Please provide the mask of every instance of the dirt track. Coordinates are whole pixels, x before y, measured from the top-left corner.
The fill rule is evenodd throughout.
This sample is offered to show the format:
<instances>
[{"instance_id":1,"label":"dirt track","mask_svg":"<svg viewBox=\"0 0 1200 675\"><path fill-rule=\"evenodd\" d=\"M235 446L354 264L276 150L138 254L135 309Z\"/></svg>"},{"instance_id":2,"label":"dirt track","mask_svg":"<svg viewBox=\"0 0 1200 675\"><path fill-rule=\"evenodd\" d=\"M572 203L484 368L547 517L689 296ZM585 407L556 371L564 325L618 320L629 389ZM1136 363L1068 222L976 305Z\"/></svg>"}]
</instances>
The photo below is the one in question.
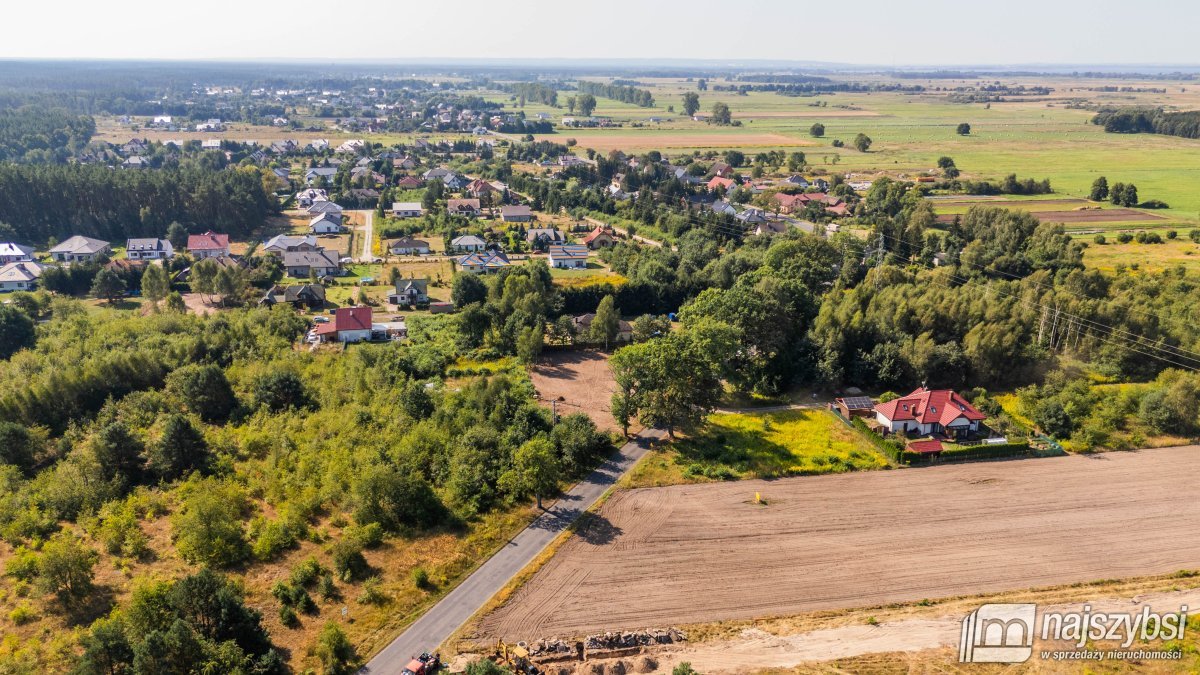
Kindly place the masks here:
<instances>
[{"instance_id":1,"label":"dirt track","mask_svg":"<svg viewBox=\"0 0 1200 675\"><path fill-rule=\"evenodd\" d=\"M1193 534L1200 517L1200 483L1196 479L1200 447L1188 446L1138 452L987 463L778 480L678 486L621 492L503 607L480 621L481 634L516 639L782 615L1169 572L1200 566L1200 539ZM758 490L770 505L751 503Z\"/></svg>"}]
</instances>

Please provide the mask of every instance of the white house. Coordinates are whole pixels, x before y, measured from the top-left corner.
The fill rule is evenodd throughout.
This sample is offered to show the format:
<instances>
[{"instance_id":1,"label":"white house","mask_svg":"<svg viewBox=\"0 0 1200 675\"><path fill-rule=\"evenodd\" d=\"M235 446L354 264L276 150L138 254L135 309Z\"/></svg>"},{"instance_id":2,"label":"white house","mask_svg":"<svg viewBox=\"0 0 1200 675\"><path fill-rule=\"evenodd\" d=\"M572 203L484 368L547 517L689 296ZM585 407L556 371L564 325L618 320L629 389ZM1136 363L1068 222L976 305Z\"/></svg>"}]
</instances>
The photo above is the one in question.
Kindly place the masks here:
<instances>
[{"instance_id":1,"label":"white house","mask_svg":"<svg viewBox=\"0 0 1200 675\"><path fill-rule=\"evenodd\" d=\"M307 209L308 215L315 215L325 213L341 214L343 211L343 207L327 199L315 199Z\"/></svg>"},{"instance_id":2,"label":"white house","mask_svg":"<svg viewBox=\"0 0 1200 675\"><path fill-rule=\"evenodd\" d=\"M392 205L392 213L394 217L401 218L416 218L422 216L424 212L422 205L418 202L394 202Z\"/></svg>"},{"instance_id":3,"label":"white house","mask_svg":"<svg viewBox=\"0 0 1200 675\"><path fill-rule=\"evenodd\" d=\"M130 260L163 260L172 258L174 254L173 247L169 240L153 238L136 238L127 240L126 249L126 257Z\"/></svg>"},{"instance_id":4,"label":"white house","mask_svg":"<svg viewBox=\"0 0 1200 675\"><path fill-rule=\"evenodd\" d=\"M428 242L410 237L405 237L388 242L387 247L390 254L395 255L426 255L430 253L430 246Z\"/></svg>"},{"instance_id":5,"label":"white house","mask_svg":"<svg viewBox=\"0 0 1200 675\"><path fill-rule=\"evenodd\" d=\"M474 235L463 235L453 239L451 242L452 249L459 252L476 252L483 251L487 245L485 241L479 237Z\"/></svg>"},{"instance_id":6,"label":"white house","mask_svg":"<svg viewBox=\"0 0 1200 675\"><path fill-rule=\"evenodd\" d=\"M7 263L0 268L0 292L31 291L35 289L44 266L34 262L23 261Z\"/></svg>"},{"instance_id":7,"label":"white house","mask_svg":"<svg viewBox=\"0 0 1200 675\"><path fill-rule=\"evenodd\" d=\"M5 264L15 262L28 262L33 260L34 247L8 242L0 243L0 264Z\"/></svg>"},{"instance_id":8,"label":"white house","mask_svg":"<svg viewBox=\"0 0 1200 675\"><path fill-rule=\"evenodd\" d=\"M335 214L329 213L322 213L311 220L309 226L310 231L314 234L341 234L345 229L342 224L340 217Z\"/></svg>"},{"instance_id":9,"label":"white house","mask_svg":"<svg viewBox=\"0 0 1200 675\"><path fill-rule=\"evenodd\" d=\"M111 250L108 242L78 235L74 235L50 250L51 257L55 260L61 262L88 262L96 260L101 254L106 254Z\"/></svg>"},{"instance_id":10,"label":"white house","mask_svg":"<svg viewBox=\"0 0 1200 675\"><path fill-rule=\"evenodd\" d=\"M875 406L876 418L879 423L890 431L911 433L921 436L940 434L956 437L968 435L979 430L980 422L987 417L952 390L934 390L920 388L908 395Z\"/></svg>"},{"instance_id":11,"label":"white house","mask_svg":"<svg viewBox=\"0 0 1200 675\"><path fill-rule=\"evenodd\" d=\"M586 269L589 251L586 245L550 245L548 251L548 262L551 267L563 269Z\"/></svg>"}]
</instances>

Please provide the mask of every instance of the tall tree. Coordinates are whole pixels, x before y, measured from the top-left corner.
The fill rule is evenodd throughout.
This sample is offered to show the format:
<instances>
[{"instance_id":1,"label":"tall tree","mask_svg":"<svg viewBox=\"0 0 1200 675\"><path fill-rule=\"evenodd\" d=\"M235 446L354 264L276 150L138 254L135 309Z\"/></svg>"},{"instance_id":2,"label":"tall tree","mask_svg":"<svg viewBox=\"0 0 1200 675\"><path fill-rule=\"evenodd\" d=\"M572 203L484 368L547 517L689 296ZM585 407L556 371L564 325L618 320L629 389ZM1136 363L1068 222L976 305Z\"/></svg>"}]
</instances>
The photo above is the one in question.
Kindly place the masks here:
<instances>
[{"instance_id":1,"label":"tall tree","mask_svg":"<svg viewBox=\"0 0 1200 675\"><path fill-rule=\"evenodd\" d=\"M561 475L561 465L553 444L543 436L527 441L514 452L512 467L500 476L500 486L507 494L520 495L531 494L535 497L537 508L542 510L542 499L556 492Z\"/></svg>"},{"instance_id":2,"label":"tall tree","mask_svg":"<svg viewBox=\"0 0 1200 675\"><path fill-rule=\"evenodd\" d=\"M821 123L818 122L813 124L810 128L809 132L812 137L819 138L823 137L825 134L825 126Z\"/></svg>"},{"instance_id":3,"label":"tall tree","mask_svg":"<svg viewBox=\"0 0 1200 675\"><path fill-rule=\"evenodd\" d=\"M872 144L872 139L863 133L856 134L854 141L854 147L859 151L864 153L868 151Z\"/></svg>"},{"instance_id":4,"label":"tall tree","mask_svg":"<svg viewBox=\"0 0 1200 675\"><path fill-rule=\"evenodd\" d=\"M142 294L151 304L154 309L158 310L158 303L165 298L170 291L170 283L166 271L162 265L152 263L147 266L142 278L141 285Z\"/></svg>"},{"instance_id":5,"label":"tall tree","mask_svg":"<svg viewBox=\"0 0 1200 675\"><path fill-rule=\"evenodd\" d=\"M1105 176L1100 176L1093 182L1089 196L1089 199L1093 201L1105 201L1109 195L1109 188L1107 180Z\"/></svg>"},{"instance_id":6,"label":"tall tree","mask_svg":"<svg viewBox=\"0 0 1200 675\"><path fill-rule=\"evenodd\" d=\"M124 295L126 288L125 281L118 276L115 271L107 268L103 268L96 274L91 288L91 292L94 297L104 299L111 304Z\"/></svg>"},{"instance_id":7,"label":"tall tree","mask_svg":"<svg viewBox=\"0 0 1200 675\"><path fill-rule=\"evenodd\" d=\"M615 305L615 298L611 294L605 296L600 302L592 322L589 328L589 338L595 342L603 342L606 350L612 342L614 342L620 331L620 315Z\"/></svg>"},{"instance_id":8,"label":"tall tree","mask_svg":"<svg viewBox=\"0 0 1200 675\"><path fill-rule=\"evenodd\" d=\"M147 466L151 473L159 479L169 481L182 477L192 471L206 469L208 462L208 446L201 431L184 415L171 414L166 417L159 438L147 448Z\"/></svg>"},{"instance_id":9,"label":"tall tree","mask_svg":"<svg viewBox=\"0 0 1200 675\"><path fill-rule=\"evenodd\" d=\"M686 92L683 97L683 109L686 115L690 117L695 115L700 108L700 102L699 95L695 92Z\"/></svg>"},{"instance_id":10,"label":"tall tree","mask_svg":"<svg viewBox=\"0 0 1200 675\"><path fill-rule=\"evenodd\" d=\"M716 102L712 109L712 122L719 125L729 125L732 121L732 114L728 105L723 102Z\"/></svg>"},{"instance_id":11,"label":"tall tree","mask_svg":"<svg viewBox=\"0 0 1200 675\"><path fill-rule=\"evenodd\" d=\"M576 105L581 115L586 117L590 116L595 109L597 104L595 97L591 94L585 94L578 95Z\"/></svg>"},{"instance_id":12,"label":"tall tree","mask_svg":"<svg viewBox=\"0 0 1200 675\"><path fill-rule=\"evenodd\" d=\"M956 129L956 133L963 136L970 135L971 131L971 124L963 122L965 123L959 123Z\"/></svg>"},{"instance_id":13,"label":"tall tree","mask_svg":"<svg viewBox=\"0 0 1200 675\"><path fill-rule=\"evenodd\" d=\"M26 348L32 348L36 342L35 323L31 317L15 305L9 304L0 305L0 359L7 359L20 350Z\"/></svg>"}]
</instances>

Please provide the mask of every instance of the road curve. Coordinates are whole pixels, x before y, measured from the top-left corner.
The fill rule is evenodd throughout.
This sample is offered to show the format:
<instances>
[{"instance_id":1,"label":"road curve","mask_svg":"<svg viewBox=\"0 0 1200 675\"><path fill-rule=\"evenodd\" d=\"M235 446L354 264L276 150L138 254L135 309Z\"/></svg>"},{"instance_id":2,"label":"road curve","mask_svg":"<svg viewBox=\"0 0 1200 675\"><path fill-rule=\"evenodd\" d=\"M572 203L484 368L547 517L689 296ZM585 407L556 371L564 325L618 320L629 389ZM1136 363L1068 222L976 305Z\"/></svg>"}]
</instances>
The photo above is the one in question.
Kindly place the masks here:
<instances>
[{"instance_id":1,"label":"road curve","mask_svg":"<svg viewBox=\"0 0 1200 675\"><path fill-rule=\"evenodd\" d=\"M648 451L652 442L664 438L665 432L655 429L647 429L621 448L617 454L606 461L563 495L560 499L511 540L458 586L431 608L398 637L376 654L360 672L375 675L398 675L413 655L435 650L476 613L517 574L531 562L578 517L594 505L605 492Z\"/></svg>"}]
</instances>

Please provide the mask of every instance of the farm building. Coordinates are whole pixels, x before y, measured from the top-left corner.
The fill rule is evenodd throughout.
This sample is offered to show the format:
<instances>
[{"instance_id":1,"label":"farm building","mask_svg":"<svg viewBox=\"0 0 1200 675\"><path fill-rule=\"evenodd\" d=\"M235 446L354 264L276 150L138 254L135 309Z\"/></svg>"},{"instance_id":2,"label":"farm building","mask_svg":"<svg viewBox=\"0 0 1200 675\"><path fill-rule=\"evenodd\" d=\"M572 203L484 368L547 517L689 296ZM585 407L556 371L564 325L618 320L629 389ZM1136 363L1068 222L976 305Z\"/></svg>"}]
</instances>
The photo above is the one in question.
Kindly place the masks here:
<instances>
[{"instance_id":1,"label":"farm building","mask_svg":"<svg viewBox=\"0 0 1200 675\"><path fill-rule=\"evenodd\" d=\"M876 420L889 431L912 433L922 436L943 434L957 438L967 436L980 430L980 422L987 417L953 390L932 390L923 387L903 397L874 406Z\"/></svg>"}]
</instances>

